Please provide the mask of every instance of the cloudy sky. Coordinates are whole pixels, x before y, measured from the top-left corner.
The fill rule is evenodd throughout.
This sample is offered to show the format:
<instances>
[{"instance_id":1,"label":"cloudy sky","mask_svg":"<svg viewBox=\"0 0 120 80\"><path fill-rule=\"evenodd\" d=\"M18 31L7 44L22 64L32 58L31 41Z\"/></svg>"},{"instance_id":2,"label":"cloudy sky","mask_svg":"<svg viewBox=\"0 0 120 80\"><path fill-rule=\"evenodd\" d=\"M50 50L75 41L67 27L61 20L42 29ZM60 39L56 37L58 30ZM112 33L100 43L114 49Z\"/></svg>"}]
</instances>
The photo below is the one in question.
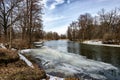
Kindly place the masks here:
<instances>
[{"instance_id":1,"label":"cloudy sky","mask_svg":"<svg viewBox=\"0 0 120 80\"><path fill-rule=\"evenodd\" d=\"M60 34L65 34L67 29L67 28L71 22L77 20L80 14L83 14L87 12L87 13L91 13L93 16L97 15L98 11L99 11L103 8L107 11L108 11L115 8L116 7L120 7L120 0L43 0L44 6L45 4L44 11L42 11L46 14L43 15L44 30L48 32L49 31L54 31L59 33Z\"/></svg>"}]
</instances>

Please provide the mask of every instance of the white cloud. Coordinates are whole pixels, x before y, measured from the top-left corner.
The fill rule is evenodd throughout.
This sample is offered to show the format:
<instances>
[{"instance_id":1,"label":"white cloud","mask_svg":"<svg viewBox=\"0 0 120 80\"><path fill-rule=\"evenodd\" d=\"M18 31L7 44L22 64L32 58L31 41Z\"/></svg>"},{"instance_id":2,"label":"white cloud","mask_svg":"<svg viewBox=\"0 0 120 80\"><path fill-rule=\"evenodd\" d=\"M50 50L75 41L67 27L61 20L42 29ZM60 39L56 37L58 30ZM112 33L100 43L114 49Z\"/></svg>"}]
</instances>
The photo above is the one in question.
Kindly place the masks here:
<instances>
[{"instance_id":1,"label":"white cloud","mask_svg":"<svg viewBox=\"0 0 120 80\"><path fill-rule=\"evenodd\" d=\"M62 25L64 26L59 26L52 28L48 28L50 29L46 28L45 31L49 32L50 31L56 32L60 35L61 34L66 34L67 29L68 25Z\"/></svg>"},{"instance_id":2,"label":"white cloud","mask_svg":"<svg viewBox=\"0 0 120 80\"><path fill-rule=\"evenodd\" d=\"M47 1L49 0L43 0L41 1L43 5L44 4L45 7L47 7Z\"/></svg>"},{"instance_id":3,"label":"white cloud","mask_svg":"<svg viewBox=\"0 0 120 80\"><path fill-rule=\"evenodd\" d=\"M59 34L65 34L65 33L67 29L67 25L61 24L61 20L62 21L67 18L63 16L46 16L43 18L44 22L44 27L45 25L44 30L48 32L49 31L57 32ZM58 24L55 23L58 22ZM60 22L60 23L59 24L59 22Z\"/></svg>"},{"instance_id":4,"label":"white cloud","mask_svg":"<svg viewBox=\"0 0 120 80\"><path fill-rule=\"evenodd\" d=\"M70 4L70 0L67 0L67 4Z\"/></svg>"},{"instance_id":5,"label":"white cloud","mask_svg":"<svg viewBox=\"0 0 120 80\"><path fill-rule=\"evenodd\" d=\"M107 1L109 0L98 0L98 2L102 2Z\"/></svg>"},{"instance_id":6,"label":"white cloud","mask_svg":"<svg viewBox=\"0 0 120 80\"><path fill-rule=\"evenodd\" d=\"M64 0L54 0L59 4L60 4L64 3Z\"/></svg>"},{"instance_id":7,"label":"white cloud","mask_svg":"<svg viewBox=\"0 0 120 80\"><path fill-rule=\"evenodd\" d=\"M47 8L48 8L51 10L55 9L57 5L62 4L66 1L62 0L53 0L56 2L53 2L50 6L50 7L47 6L47 4L48 0L44 0L40 2L42 2L43 5L44 3L44 7ZM68 1L69 1L70 0L68 0Z\"/></svg>"},{"instance_id":8,"label":"white cloud","mask_svg":"<svg viewBox=\"0 0 120 80\"><path fill-rule=\"evenodd\" d=\"M55 9L57 5L65 3L64 2L64 0L54 0L56 1L51 4L49 9L53 10L54 9Z\"/></svg>"},{"instance_id":9,"label":"white cloud","mask_svg":"<svg viewBox=\"0 0 120 80\"><path fill-rule=\"evenodd\" d=\"M57 16L51 17L53 16L49 17L45 17L44 20L44 21L48 23L49 22L57 21L58 20L65 19L65 17L63 16Z\"/></svg>"},{"instance_id":10,"label":"white cloud","mask_svg":"<svg viewBox=\"0 0 120 80\"><path fill-rule=\"evenodd\" d=\"M49 9L51 10L55 9L56 5L56 3L52 3L54 4L51 4Z\"/></svg>"}]
</instances>

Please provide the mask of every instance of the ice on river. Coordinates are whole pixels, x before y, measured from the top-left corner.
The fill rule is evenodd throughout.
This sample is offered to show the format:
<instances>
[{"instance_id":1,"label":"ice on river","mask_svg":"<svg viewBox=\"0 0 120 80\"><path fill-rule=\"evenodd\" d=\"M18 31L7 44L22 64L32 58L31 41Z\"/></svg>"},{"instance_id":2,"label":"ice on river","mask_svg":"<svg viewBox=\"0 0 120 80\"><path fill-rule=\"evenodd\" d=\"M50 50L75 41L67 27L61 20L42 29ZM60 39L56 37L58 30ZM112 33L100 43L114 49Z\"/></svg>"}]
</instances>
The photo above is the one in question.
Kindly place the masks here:
<instances>
[{"instance_id":1,"label":"ice on river","mask_svg":"<svg viewBox=\"0 0 120 80\"><path fill-rule=\"evenodd\" d=\"M119 70L115 67L110 64L105 63L101 62L88 59L87 59L84 57L77 54L61 52L47 47L43 47L39 49L32 49L31 52L31 56L32 54L35 58L40 59L42 60L42 64L46 72L51 75L61 77L68 77L70 76L79 78L83 78L97 80L119 80L120 76L119 74Z\"/></svg>"}]
</instances>

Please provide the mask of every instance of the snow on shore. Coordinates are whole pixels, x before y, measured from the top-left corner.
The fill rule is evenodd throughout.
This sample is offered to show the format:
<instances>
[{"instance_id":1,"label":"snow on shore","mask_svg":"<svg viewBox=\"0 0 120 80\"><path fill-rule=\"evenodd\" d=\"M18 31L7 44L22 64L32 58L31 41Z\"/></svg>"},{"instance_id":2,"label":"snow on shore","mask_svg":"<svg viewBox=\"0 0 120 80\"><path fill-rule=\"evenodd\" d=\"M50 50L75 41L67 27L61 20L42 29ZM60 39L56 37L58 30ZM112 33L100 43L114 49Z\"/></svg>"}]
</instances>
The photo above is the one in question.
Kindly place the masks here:
<instances>
[{"instance_id":1,"label":"snow on shore","mask_svg":"<svg viewBox=\"0 0 120 80\"><path fill-rule=\"evenodd\" d=\"M23 53L30 53L31 51L30 49L25 49L25 50L22 50L18 52L18 54L21 60L25 61L27 65L31 67L34 68L33 64L25 56L22 55ZM22 54L21 54L22 53Z\"/></svg>"},{"instance_id":2,"label":"snow on shore","mask_svg":"<svg viewBox=\"0 0 120 80\"><path fill-rule=\"evenodd\" d=\"M0 43L0 48L8 49L2 44L4 43Z\"/></svg>"},{"instance_id":3,"label":"snow on shore","mask_svg":"<svg viewBox=\"0 0 120 80\"><path fill-rule=\"evenodd\" d=\"M103 44L102 41L90 40L89 41L85 41L82 43L87 44L94 45L105 46L116 47L120 47L120 45L107 44Z\"/></svg>"},{"instance_id":4,"label":"snow on shore","mask_svg":"<svg viewBox=\"0 0 120 80\"><path fill-rule=\"evenodd\" d=\"M19 52L18 55L19 55L21 60L25 61L27 65L33 68L34 68L33 64L26 58L21 54Z\"/></svg>"},{"instance_id":5,"label":"snow on shore","mask_svg":"<svg viewBox=\"0 0 120 80\"><path fill-rule=\"evenodd\" d=\"M25 53L30 53L31 51L31 49L23 49L25 50L21 50L20 53L24 54Z\"/></svg>"}]
</instances>

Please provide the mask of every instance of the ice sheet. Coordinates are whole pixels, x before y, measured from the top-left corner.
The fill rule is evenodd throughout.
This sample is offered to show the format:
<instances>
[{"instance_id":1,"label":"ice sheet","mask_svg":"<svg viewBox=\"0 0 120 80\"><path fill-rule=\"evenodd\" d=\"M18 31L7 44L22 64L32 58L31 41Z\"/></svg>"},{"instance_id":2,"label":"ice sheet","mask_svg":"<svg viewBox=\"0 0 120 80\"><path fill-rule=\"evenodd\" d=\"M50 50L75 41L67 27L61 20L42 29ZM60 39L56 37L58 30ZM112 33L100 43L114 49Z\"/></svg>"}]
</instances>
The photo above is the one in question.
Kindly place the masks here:
<instances>
[{"instance_id":1,"label":"ice sheet","mask_svg":"<svg viewBox=\"0 0 120 80\"><path fill-rule=\"evenodd\" d=\"M85 77L87 79L92 78L98 80L96 79L101 80L107 80L105 79L114 80L119 80L120 76L118 73L119 72L118 69L110 64L105 63L101 62L88 59L84 58L84 57L77 54L61 52L47 47L43 47L39 49L32 49L31 51L31 55L32 55L38 59L41 59L45 70L46 70L46 72L55 76L64 77L72 76L75 77Z\"/></svg>"}]
</instances>

